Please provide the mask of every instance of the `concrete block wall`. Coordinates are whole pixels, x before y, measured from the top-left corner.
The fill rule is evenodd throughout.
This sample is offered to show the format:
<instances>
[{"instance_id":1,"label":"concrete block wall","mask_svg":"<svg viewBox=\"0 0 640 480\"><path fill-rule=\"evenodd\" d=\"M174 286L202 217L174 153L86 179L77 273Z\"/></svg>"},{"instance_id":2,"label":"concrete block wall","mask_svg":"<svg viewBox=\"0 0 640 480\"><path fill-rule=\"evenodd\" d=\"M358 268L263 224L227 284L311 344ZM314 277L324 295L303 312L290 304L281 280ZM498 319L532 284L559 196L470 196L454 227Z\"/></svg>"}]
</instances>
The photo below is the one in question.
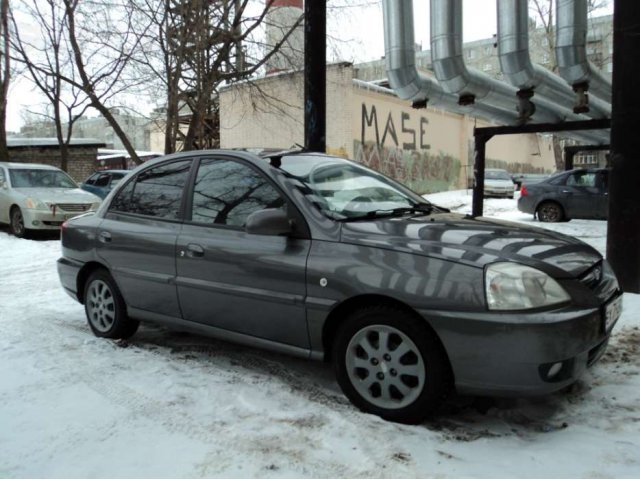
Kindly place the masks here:
<instances>
[{"instance_id":1,"label":"concrete block wall","mask_svg":"<svg viewBox=\"0 0 640 480\"><path fill-rule=\"evenodd\" d=\"M67 173L77 182L82 182L96 170L97 148L93 147L75 147L71 146L70 150ZM54 166L60 168L61 164L60 150L58 148L28 147L21 147L17 148L10 148L9 153L9 160L12 162L45 164Z\"/></svg>"}]
</instances>

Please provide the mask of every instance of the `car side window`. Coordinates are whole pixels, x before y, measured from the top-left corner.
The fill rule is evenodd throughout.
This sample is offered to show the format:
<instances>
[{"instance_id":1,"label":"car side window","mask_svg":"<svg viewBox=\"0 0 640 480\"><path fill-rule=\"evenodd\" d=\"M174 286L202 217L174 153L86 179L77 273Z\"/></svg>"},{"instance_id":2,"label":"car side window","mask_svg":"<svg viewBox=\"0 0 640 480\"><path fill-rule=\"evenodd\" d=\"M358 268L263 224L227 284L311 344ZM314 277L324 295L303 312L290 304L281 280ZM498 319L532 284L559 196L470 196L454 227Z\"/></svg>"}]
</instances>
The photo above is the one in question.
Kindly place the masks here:
<instances>
[{"instance_id":1,"label":"car side window","mask_svg":"<svg viewBox=\"0 0 640 480\"><path fill-rule=\"evenodd\" d=\"M100 174L99 173L95 173L88 178L86 179L85 184L90 185L94 185L96 181Z\"/></svg>"},{"instance_id":2,"label":"car side window","mask_svg":"<svg viewBox=\"0 0 640 480\"><path fill-rule=\"evenodd\" d=\"M608 172L606 171L602 171L598 173L597 184L598 188L602 191L604 192L608 192Z\"/></svg>"},{"instance_id":3,"label":"car side window","mask_svg":"<svg viewBox=\"0 0 640 480\"><path fill-rule=\"evenodd\" d=\"M280 194L261 173L246 165L235 161L206 159L200 163L194 186L191 218L193 222L199 223L224 225L240 227L244 226L249 215L256 211L268 208L279 208L284 206L285 202Z\"/></svg>"},{"instance_id":4,"label":"car side window","mask_svg":"<svg viewBox=\"0 0 640 480\"><path fill-rule=\"evenodd\" d=\"M592 187L596 186L595 185L596 177L595 173L589 172L576 172L568 177L566 183L567 186Z\"/></svg>"},{"instance_id":5,"label":"car side window","mask_svg":"<svg viewBox=\"0 0 640 480\"><path fill-rule=\"evenodd\" d=\"M103 187L107 186L109 182L110 176L109 174L101 174L95 181L94 186L99 187Z\"/></svg>"},{"instance_id":6,"label":"car side window","mask_svg":"<svg viewBox=\"0 0 640 480\"><path fill-rule=\"evenodd\" d=\"M4 172L2 168L0 168L0 185L2 185L5 180L6 180Z\"/></svg>"},{"instance_id":7,"label":"car side window","mask_svg":"<svg viewBox=\"0 0 640 480\"><path fill-rule=\"evenodd\" d=\"M183 190L188 178L192 161L187 159L166 164L143 171L118 192L111 205L110 210L119 212L158 217L166 219L178 219L182 200Z\"/></svg>"}]
</instances>

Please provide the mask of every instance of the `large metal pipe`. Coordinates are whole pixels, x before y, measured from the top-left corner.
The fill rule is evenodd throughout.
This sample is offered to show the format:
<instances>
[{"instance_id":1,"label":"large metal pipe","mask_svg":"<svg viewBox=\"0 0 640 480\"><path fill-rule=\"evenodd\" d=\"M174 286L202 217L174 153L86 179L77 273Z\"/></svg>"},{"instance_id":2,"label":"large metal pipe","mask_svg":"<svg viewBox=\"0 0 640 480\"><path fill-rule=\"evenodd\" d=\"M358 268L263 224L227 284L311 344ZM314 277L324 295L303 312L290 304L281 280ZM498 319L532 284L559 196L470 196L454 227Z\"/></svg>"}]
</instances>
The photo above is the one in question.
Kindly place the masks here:
<instances>
[{"instance_id":1,"label":"large metal pipe","mask_svg":"<svg viewBox=\"0 0 640 480\"><path fill-rule=\"evenodd\" d=\"M517 96L517 90L513 87L490 77L474 69L470 69L465 65L463 57L462 26L462 0L431 0L430 6L431 34L431 48L432 64L436 77L446 92L458 95L460 103L464 104L477 102L490 104L505 109L513 109L517 102L521 123L525 122L535 115L536 121L549 122L562 120L562 116L555 112L544 109L536 109L528 99Z\"/></svg>"},{"instance_id":2,"label":"large metal pipe","mask_svg":"<svg viewBox=\"0 0 640 480\"><path fill-rule=\"evenodd\" d=\"M588 7L587 0L556 0L556 18L557 22L555 50L560 74L577 92L582 93L588 91L610 104L612 100L611 85L597 70L587 58L586 47L588 24Z\"/></svg>"},{"instance_id":3,"label":"large metal pipe","mask_svg":"<svg viewBox=\"0 0 640 480\"><path fill-rule=\"evenodd\" d=\"M515 103L512 101L511 110L502 109L489 105L480 104L470 105L459 105L457 96L445 91L436 80L418 71L415 64L415 48L413 4L413 0L383 0L384 35L385 43L385 59L388 79L392 88L399 97L417 104L424 103L428 101L430 105L458 113L477 116L499 124L514 125L518 123L518 117L515 110Z\"/></svg>"},{"instance_id":4,"label":"large metal pipe","mask_svg":"<svg viewBox=\"0 0 640 480\"><path fill-rule=\"evenodd\" d=\"M591 118L609 118L611 113L611 106L594 97L587 103L585 95L577 95L564 80L543 67L532 63L529 51L529 29L528 0L497 0L498 26L498 54L502 72L510 83L519 89L519 95L531 95L535 94L536 98L541 97L556 104L558 109L574 104L573 113L585 113ZM565 115L570 116L570 112L566 111Z\"/></svg>"}]
</instances>

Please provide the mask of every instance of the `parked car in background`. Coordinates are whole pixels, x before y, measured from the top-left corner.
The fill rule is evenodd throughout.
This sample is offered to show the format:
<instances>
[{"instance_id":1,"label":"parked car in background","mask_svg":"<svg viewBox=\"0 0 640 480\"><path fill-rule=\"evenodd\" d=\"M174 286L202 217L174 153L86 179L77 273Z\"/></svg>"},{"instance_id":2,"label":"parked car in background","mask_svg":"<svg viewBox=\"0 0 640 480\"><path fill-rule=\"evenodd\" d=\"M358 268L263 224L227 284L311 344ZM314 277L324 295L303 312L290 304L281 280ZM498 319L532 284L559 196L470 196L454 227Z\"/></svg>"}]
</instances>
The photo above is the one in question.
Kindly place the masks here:
<instances>
[{"instance_id":1,"label":"parked car in background","mask_svg":"<svg viewBox=\"0 0 640 480\"><path fill-rule=\"evenodd\" d=\"M102 170L104 171L99 171L93 174L84 181L80 186L84 190L99 196L100 198L104 199L117 183L125 177L129 172L129 170Z\"/></svg>"},{"instance_id":2,"label":"parked car in background","mask_svg":"<svg viewBox=\"0 0 640 480\"><path fill-rule=\"evenodd\" d=\"M518 396L551 393L571 384L602 355L621 310L621 293L612 269L594 248L572 237L507 222L452 213L429 202L397 182L359 164L323 154L283 152L262 158L245 151L187 151L142 164L117 186L97 212L66 221L62 236L62 256L58 262L59 277L66 292L84 305L89 327L98 337L125 338L134 334L141 320L332 363L343 392L358 407L393 421L416 423L435 412L440 401L453 387L462 393Z\"/></svg>"},{"instance_id":3,"label":"parked car in background","mask_svg":"<svg viewBox=\"0 0 640 480\"><path fill-rule=\"evenodd\" d=\"M484 197L501 197L514 198L515 185L510 175L506 170L500 169L485 169L484 190Z\"/></svg>"},{"instance_id":4,"label":"parked car in background","mask_svg":"<svg viewBox=\"0 0 640 480\"><path fill-rule=\"evenodd\" d=\"M58 230L64 221L84 213L96 210L101 202L100 198L90 193L81 190L72 178L61 170L52 166L33 164L0 162L0 223L9 224L11 233L18 237L23 237L31 230Z\"/></svg>"},{"instance_id":5,"label":"parked car in background","mask_svg":"<svg viewBox=\"0 0 640 480\"><path fill-rule=\"evenodd\" d=\"M523 212L532 214L543 222L554 222L567 221L573 219L608 219L608 169L575 169L558 173L538 183L531 185L524 183L521 189L521 196L518 202L518 209Z\"/></svg>"}]
</instances>

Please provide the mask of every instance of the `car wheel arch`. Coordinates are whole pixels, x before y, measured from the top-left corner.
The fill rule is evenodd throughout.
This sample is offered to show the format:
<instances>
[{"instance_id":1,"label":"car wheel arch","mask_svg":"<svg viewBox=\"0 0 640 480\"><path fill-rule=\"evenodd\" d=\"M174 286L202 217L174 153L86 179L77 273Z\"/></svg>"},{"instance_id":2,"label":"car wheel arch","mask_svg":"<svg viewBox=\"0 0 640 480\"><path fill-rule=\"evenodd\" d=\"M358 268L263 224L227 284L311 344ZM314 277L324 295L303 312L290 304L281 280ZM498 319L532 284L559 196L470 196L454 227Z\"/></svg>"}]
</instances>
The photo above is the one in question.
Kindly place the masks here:
<instances>
[{"instance_id":1,"label":"car wheel arch","mask_svg":"<svg viewBox=\"0 0 640 480\"><path fill-rule=\"evenodd\" d=\"M346 299L341 302L331 310L324 323L322 335L322 341L324 353L324 361L327 362L331 361L331 355L333 344L342 321L352 313L360 309L369 308L373 306L382 306L394 308L406 312L419 319L430 332L434 335L443 351L451 369L451 363L448 354L440 337L428 321L411 307L405 303L391 297L375 294L364 294Z\"/></svg>"},{"instance_id":2,"label":"car wheel arch","mask_svg":"<svg viewBox=\"0 0 640 480\"><path fill-rule=\"evenodd\" d=\"M91 261L84 264L78 273L76 283L76 293L78 300L82 304L84 304L84 292L86 283L90 275L96 270L101 269L108 271L110 270L103 264L95 261Z\"/></svg>"}]
</instances>

